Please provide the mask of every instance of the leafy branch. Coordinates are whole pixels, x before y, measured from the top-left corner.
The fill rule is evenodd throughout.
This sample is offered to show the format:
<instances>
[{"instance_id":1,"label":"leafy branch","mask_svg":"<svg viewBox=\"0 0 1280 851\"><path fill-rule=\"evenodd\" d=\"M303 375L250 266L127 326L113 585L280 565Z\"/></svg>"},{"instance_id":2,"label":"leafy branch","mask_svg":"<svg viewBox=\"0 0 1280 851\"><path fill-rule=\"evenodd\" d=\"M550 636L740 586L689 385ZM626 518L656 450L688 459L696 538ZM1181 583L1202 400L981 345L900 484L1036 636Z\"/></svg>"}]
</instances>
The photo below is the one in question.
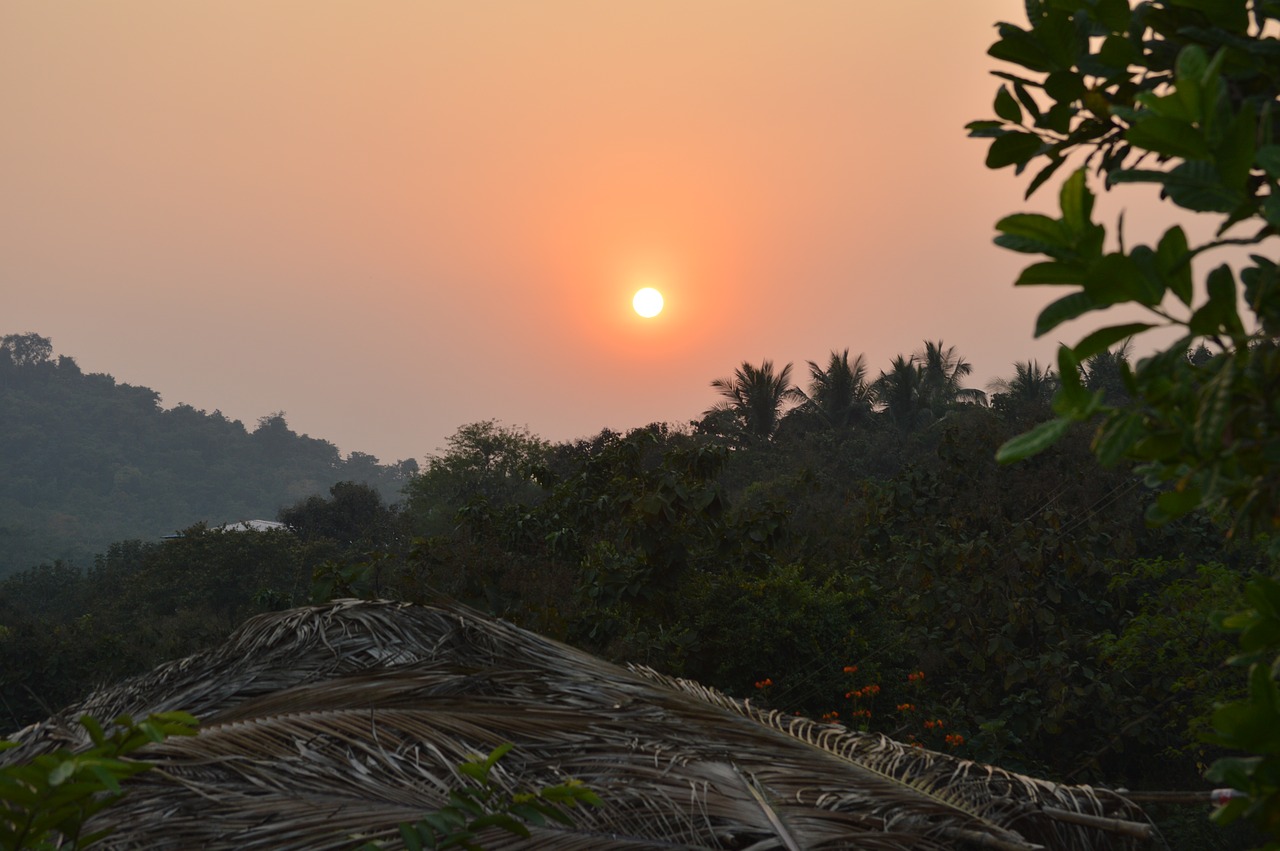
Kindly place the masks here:
<instances>
[{"instance_id":1,"label":"leafy branch","mask_svg":"<svg viewBox=\"0 0 1280 851\"><path fill-rule=\"evenodd\" d=\"M108 835L107 829L84 833L85 823L97 812L115 803L126 793L120 782L152 768L147 762L128 758L142 747L176 735L194 735L199 723L194 717L181 711L155 714L136 724L127 714L117 718L107 733L93 717L85 715L78 720L90 736L93 746L76 752L60 749L25 762L0 767L0 848L33 850L86 848ZM18 742L0 741L0 751L20 746Z\"/></svg>"}]
</instances>

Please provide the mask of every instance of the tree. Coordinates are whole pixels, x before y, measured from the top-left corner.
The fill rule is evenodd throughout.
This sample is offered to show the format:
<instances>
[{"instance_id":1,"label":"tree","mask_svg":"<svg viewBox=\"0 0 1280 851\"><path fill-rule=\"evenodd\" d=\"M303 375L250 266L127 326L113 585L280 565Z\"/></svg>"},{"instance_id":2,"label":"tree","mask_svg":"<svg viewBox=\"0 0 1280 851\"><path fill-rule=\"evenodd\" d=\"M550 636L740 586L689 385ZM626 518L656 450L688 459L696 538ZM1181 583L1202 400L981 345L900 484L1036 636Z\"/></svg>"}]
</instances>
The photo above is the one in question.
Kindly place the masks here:
<instances>
[{"instance_id":1,"label":"tree","mask_svg":"<svg viewBox=\"0 0 1280 851\"><path fill-rule=\"evenodd\" d=\"M456 513L468 505L481 503L495 510L540 496L543 491L535 480L536 473L547 463L550 445L524 428L503 425L492 419L462 426L447 441L448 446L445 452L427 459L426 469L405 486L406 510L413 518L416 532L432 534L445 531L453 526Z\"/></svg>"},{"instance_id":2,"label":"tree","mask_svg":"<svg viewBox=\"0 0 1280 851\"><path fill-rule=\"evenodd\" d=\"M1131 369L1132 351L1132 340L1126 340L1118 346L1099 352L1085 359L1080 367L1080 373L1085 389L1092 392L1103 391L1110 404L1121 408L1132 400L1125 384L1124 374L1127 369Z\"/></svg>"},{"instance_id":3,"label":"tree","mask_svg":"<svg viewBox=\"0 0 1280 851\"><path fill-rule=\"evenodd\" d=\"M913 356L921 369L920 395L923 403L936 417L944 414L946 409L957 402L986 404L986 396L982 391L963 387L960 380L972 373L972 365L961 357L954 346L947 346L940 340L936 342L925 341L924 348Z\"/></svg>"},{"instance_id":4,"label":"tree","mask_svg":"<svg viewBox=\"0 0 1280 851\"><path fill-rule=\"evenodd\" d=\"M1041 166L1028 187L1028 196L1068 161L1083 152L1083 164L1061 185L1060 216L1020 213L999 220L997 244L1045 259L1024 268L1016 284L1066 286L1071 291L1044 308L1035 324L1037 337L1088 313L1130 304L1145 319L1099 328L1057 354L1062 389L1055 403L1059 417L1004 445L999 456L1008 461L1037 453L1064 435L1073 421L1100 419L1094 450L1104 464L1131 458L1160 490L1147 516L1159 523L1202 508L1231 526L1228 534L1269 538L1273 556L1280 555L1280 405L1280 265L1260 253L1237 265L1219 263L1197 284L1195 266L1200 257L1225 246L1254 246L1276 235L1280 222L1280 156L1274 109L1280 94L1280 61L1274 36L1280 4L1263 0L1156 0L1131 7L1123 0L1028 0L1029 29L1002 22L990 55L1021 67L1018 73L996 72L1004 81L993 103L997 118L968 124L970 135L992 139L986 162L990 168ZM1213 719L1218 743L1254 753L1254 757L1216 762L1209 776L1245 793L1218 814L1226 820L1246 813L1276 841L1280 835L1280 581L1256 580L1246 591L1251 609L1225 622L1242 633L1242 653L1235 662L1249 669L1249 699L1221 708ZM1215 237L1194 247L1181 227L1173 224L1153 245L1130 243L1119 222L1114 247L1108 251L1105 226L1094 221L1090 167L1108 189L1118 183L1152 183L1178 209L1219 216ZM1079 364L1115 344L1157 328L1176 330L1177 340L1120 371L1133 404L1115 404L1105 391L1091 391L1080 381ZM1187 356L1200 344L1211 348L1211 358Z\"/></svg>"},{"instance_id":5,"label":"tree","mask_svg":"<svg viewBox=\"0 0 1280 851\"><path fill-rule=\"evenodd\" d=\"M866 381L867 369L864 356L860 354L850 364L848 348L841 352L831 351L827 366L823 367L813 361L808 361L811 377L809 394L800 393L804 400L803 407L816 414L832 429L847 428L858 422L865 420L871 411L873 396L870 384Z\"/></svg>"},{"instance_id":6,"label":"tree","mask_svg":"<svg viewBox=\"0 0 1280 851\"><path fill-rule=\"evenodd\" d=\"M1014 363L1015 373L1012 378L996 378L987 386L994 396L1002 396L1017 403L1048 406L1059 384L1052 367L1041 367L1037 360Z\"/></svg>"},{"instance_id":7,"label":"tree","mask_svg":"<svg viewBox=\"0 0 1280 851\"><path fill-rule=\"evenodd\" d=\"M710 416L721 409L735 413L742 431L751 439L771 440L780 423L784 406L790 401L804 398L790 381L792 364L788 363L776 373L772 361L765 359L758 368L745 361L731 377L712 380L711 384L727 401L708 410L705 415Z\"/></svg>"},{"instance_id":8,"label":"tree","mask_svg":"<svg viewBox=\"0 0 1280 851\"><path fill-rule=\"evenodd\" d=\"M344 481L332 485L329 490L331 499L313 496L279 512L278 519L306 541L325 538L343 545L390 548L398 532L397 513L385 504L377 490L363 483Z\"/></svg>"},{"instance_id":9,"label":"tree","mask_svg":"<svg viewBox=\"0 0 1280 851\"><path fill-rule=\"evenodd\" d=\"M899 355L892 362L889 371L882 371L872 386L876 401L895 424L904 431L914 430L921 422L923 415L928 416L920 398L923 381L922 371L914 358Z\"/></svg>"},{"instance_id":10,"label":"tree","mask_svg":"<svg viewBox=\"0 0 1280 851\"><path fill-rule=\"evenodd\" d=\"M36 366L48 362L51 358L53 349L50 339L34 333L29 333L7 335L0 339L0 351L7 355L13 364L20 367Z\"/></svg>"}]
</instances>

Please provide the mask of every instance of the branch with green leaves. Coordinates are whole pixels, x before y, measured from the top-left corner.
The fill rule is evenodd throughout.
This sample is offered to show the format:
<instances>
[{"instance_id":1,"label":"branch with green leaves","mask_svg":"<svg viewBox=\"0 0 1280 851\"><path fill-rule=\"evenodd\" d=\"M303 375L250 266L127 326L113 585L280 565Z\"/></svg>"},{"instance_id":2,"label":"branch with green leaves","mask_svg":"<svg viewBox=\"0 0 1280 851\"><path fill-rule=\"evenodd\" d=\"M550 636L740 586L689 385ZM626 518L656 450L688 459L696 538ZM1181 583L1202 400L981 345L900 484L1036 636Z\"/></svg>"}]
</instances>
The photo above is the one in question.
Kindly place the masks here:
<instances>
[{"instance_id":1,"label":"branch with green leaves","mask_svg":"<svg viewBox=\"0 0 1280 851\"><path fill-rule=\"evenodd\" d=\"M107 732L88 714L79 720L92 740L92 747L77 751L63 749L37 756L26 762L0 766L0 847L12 849L84 849L108 835L107 830L85 832L85 824L94 814L118 801L126 792L120 782L150 769L150 763L129 757L146 745L179 735L195 735L199 721L185 712L156 713L136 724L129 716L117 717ZM13 741L1 741L0 751L21 746Z\"/></svg>"},{"instance_id":2,"label":"branch with green leaves","mask_svg":"<svg viewBox=\"0 0 1280 851\"><path fill-rule=\"evenodd\" d=\"M1280 3L1275 0L1154 0L1131 7L1127 0L1027 0L1028 27L1001 22L989 55L1020 67L1016 74L1000 71L993 118L969 124L970 136L992 139L987 158L989 168L1040 166L1027 188L1028 197L1073 156L1082 162L1061 187L1058 216L1022 212L999 220L997 245L1043 258L1022 270L1017 286L1066 286L1070 291L1044 308L1036 322L1036 337L1091 313L1126 305L1146 318L1094 329L1074 345L1059 348L1060 389L1053 404L1058 417L1007 443L998 451L1000 461L1016 461L1049 448L1077 422L1100 419L1092 449L1104 464L1133 460L1158 492L1147 518L1157 524L1202 508L1230 525L1229 534L1269 540L1272 557L1280 557L1280 311L1280 265L1258 252L1237 271L1227 262L1210 269L1199 287L1193 269L1200 256L1226 246L1254 246L1280 234L1280 155L1275 108L1280 96ZM1222 821L1245 815L1280 843L1280 582L1258 579L1247 590L1253 608L1226 619L1223 625L1241 631L1242 653L1233 661L1248 668L1249 697L1217 711L1214 742L1251 754L1216 763L1209 776L1246 794L1218 812ZM1154 245L1127 245L1121 217L1113 245L1094 217L1090 172L1108 189L1119 184L1154 184L1163 198L1182 210L1220 217L1215 238L1194 247L1177 224L1168 228ZM1158 328L1178 330L1177 341L1121 370L1129 404L1115 405L1080 381L1080 364L1113 346Z\"/></svg>"}]
</instances>

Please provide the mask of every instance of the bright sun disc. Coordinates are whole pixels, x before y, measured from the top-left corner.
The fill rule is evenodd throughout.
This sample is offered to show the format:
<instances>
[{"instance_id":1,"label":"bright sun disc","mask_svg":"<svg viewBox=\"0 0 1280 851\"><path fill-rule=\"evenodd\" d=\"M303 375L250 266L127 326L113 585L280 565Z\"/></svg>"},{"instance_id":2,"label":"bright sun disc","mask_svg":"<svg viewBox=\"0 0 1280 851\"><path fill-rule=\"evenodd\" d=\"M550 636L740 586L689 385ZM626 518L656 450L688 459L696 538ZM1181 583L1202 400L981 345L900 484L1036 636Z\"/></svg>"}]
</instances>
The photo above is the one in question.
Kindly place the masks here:
<instances>
[{"instance_id":1,"label":"bright sun disc","mask_svg":"<svg viewBox=\"0 0 1280 851\"><path fill-rule=\"evenodd\" d=\"M636 292L633 298L633 307L637 314L646 318L654 317L662 311L664 303L663 296L655 288L645 287Z\"/></svg>"}]
</instances>

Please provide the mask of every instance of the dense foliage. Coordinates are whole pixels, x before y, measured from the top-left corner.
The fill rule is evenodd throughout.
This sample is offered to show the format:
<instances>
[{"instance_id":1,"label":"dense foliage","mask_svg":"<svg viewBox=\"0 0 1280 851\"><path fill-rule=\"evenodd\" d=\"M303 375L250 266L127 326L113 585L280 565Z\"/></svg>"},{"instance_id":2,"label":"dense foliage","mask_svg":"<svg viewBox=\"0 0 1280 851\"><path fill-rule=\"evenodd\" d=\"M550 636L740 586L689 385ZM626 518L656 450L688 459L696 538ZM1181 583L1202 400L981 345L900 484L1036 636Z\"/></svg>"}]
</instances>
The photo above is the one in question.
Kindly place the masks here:
<instances>
[{"instance_id":1,"label":"dense foliage","mask_svg":"<svg viewBox=\"0 0 1280 851\"><path fill-rule=\"evenodd\" d=\"M1133 458L1158 492L1147 513L1156 523L1206 509L1229 525L1229 534L1269 541L1273 555L1280 550L1280 265L1261 253L1245 261L1221 262L1197 282L1197 261L1227 246L1259 246L1277 235L1280 224L1280 155L1275 108L1280 98L1280 6L1270 0L1172 0L1131 5L1123 0L1028 0L1028 29L1002 22L990 55L1018 66L1017 73L996 72L1009 83L1000 87L993 106L998 118L969 124L972 135L993 138L986 163L994 168L1040 164L1027 195L1073 157L1081 164L1060 191L1061 217L1028 213L1007 216L997 224L1000 246L1045 258L1025 268L1017 284L1066 286L1071 290L1040 313L1035 333L1049 333L1066 321L1123 304L1144 319L1101 328L1058 352L1062 389L1055 406L1060 416L1005 446L1001 455L1010 460L1040 452L1079 420L1102 419L1093 448L1104 463ZM1248 696L1214 713L1215 741L1250 754L1217 762L1208 775L1245 793L1217 813L1225 822L1246 814L1280 847L1280 580L1258 577L1247 587L1249 609L1223 623L1241 632L1243 652L1233 661L1248 670ZM1095 218L1090 169L1107 189L1119 183L1155 184L1172 207L1213 217L1219 225L1213 238L1194 245L1178 223L1167 228L1154 245L1132 244L1119 221L1113 244ZM1176 330L1178 340L1122 371L1126 398L1122 404L1081 386L1076 364L1122 340L1159 329Z\"/></svg>"},{"instance_id":2,"label":"dense foliage","mask_svg":"<svg viewBox=\"0 0 1280 851\"><path fill-rule=\"evenodd\" d=\"M281 512L293 531L225 533L196 526L172 541L116 543L84 573L62 564L25 571L0 584L0 650L7 728L34 720L95 685L213 642L252 612L351 594L428 601L447 594L617 660L642 662L790 710L825 716L1054 777L1150 787L1193 786L1212 751L1196 738L1215 701L1232 695L1237 679L1219 665L1230 645L1208 619L1264 561L1255 548L1223 543L1222 530L1194 517L1151 529L1142 518L1149 492L1129 470L1094 467L1084 428L1027 464L1001 468L992 458L996 446L1050 411L1045 401L1002 402L989 407L955 403L932 421L907 431L883 409L838 425L813 414L800 399L771 440L660 426L557 445L491 422L466 426L408 487L404 508L386 506L367 486L340 485Z\"/></svg>"},{"instance_id":3,"label":"dense foliage","mask_svg":"<svg viewBox=\"0 0 1280 851\"><path fill-rule=\"evenodd\" d=\"M216 411L212 415L186 405L162 409L159 394L149 388L119 383L110 375L83 373L71 356L54 357L51 341L36 334L14 334L0 338L0 576L53 559L86 561L113 541L133 538L154 539L201 521L215 524L275 516L280 507L324 491L338 481L368 482L390 498L417 466L412 461L384 467L372 456L354 451L345 460L333 444L291 431L282 413L263 417L252 432Z\"/></svg>"}]
</instances>

